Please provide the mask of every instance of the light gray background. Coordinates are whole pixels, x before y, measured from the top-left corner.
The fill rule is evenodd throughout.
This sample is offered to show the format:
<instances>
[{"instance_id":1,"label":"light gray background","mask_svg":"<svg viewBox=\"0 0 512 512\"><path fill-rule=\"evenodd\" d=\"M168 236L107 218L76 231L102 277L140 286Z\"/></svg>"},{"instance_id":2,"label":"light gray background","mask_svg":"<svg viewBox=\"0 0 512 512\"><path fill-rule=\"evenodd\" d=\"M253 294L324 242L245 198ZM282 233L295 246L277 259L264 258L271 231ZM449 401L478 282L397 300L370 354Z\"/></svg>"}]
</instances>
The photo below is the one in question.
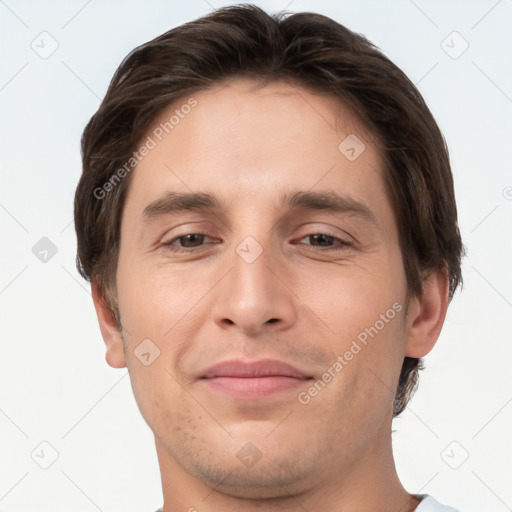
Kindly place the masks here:
<instances>
[{"instance_id":1,"label":"light gray background","mask_svg":"<svg viewBox=\"0 0 512 512\"><path fill-rule=\"evenodd\" d=\"M80 278L74 268L76 242L72 220L72 199L81 169L79 138L86 122L96 110L114 71L124 56L137 45L229 2L196 0L188 2L152 1L125 2L99 1L39 2L0 0L1 63L0 67L1 147L0 221L2 237L0 285L0 509L4 511L152 511L162 504L160 480L151 432L142 420L133 397L126 369L116 370L107 366L88 284ZM328 15L370 38L417 83L446 137L452 160L462 235L469 254L464 262L465 288L454 298L439 343L428 356L419 389L407 412L394 423L394 448L400 477L411 493L427 493L466 512L501 512L512 510L511 463L512 399L511 370L512 286L511 262L512 175L511 170L512 122L512 1L353 1L293 0L287 7L293 12L311 10ZM43 263L31 249L43 237L49 238L59 251ZM288 0L255 2L271 12L286 8ZM36 52L50 51L53 37L59 48L45 60Z\"/></svg>"}]
</instances>

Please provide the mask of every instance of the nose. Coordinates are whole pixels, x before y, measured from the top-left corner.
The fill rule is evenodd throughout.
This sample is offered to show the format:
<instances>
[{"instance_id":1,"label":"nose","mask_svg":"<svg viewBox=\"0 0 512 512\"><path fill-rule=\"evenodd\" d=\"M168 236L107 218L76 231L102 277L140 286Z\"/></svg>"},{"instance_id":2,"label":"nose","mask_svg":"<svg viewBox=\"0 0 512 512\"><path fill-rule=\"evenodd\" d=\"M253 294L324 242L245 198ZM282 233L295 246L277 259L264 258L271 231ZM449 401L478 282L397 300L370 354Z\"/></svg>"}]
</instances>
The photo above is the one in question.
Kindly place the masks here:
<instances>
[{"instance_id":1,"label":"nose","mask_svg":"<svg viewBox=\"0 0 512 512\"><path fill-rule=\"evenodd\" d=\"M287 284L286 266L279 263L277 255L272 256L270 248L263 248L261 254L252 262L242 251L233 253L227 263L231 269L218 285L213 308L213 320L223 329L238 329L245 334L253 336L266 331L274 332L292 326L296 319L296 309L294 303L295 295ZM244 245L251 251L259 249L253 245Z\"/></svg>"}]
</instances>

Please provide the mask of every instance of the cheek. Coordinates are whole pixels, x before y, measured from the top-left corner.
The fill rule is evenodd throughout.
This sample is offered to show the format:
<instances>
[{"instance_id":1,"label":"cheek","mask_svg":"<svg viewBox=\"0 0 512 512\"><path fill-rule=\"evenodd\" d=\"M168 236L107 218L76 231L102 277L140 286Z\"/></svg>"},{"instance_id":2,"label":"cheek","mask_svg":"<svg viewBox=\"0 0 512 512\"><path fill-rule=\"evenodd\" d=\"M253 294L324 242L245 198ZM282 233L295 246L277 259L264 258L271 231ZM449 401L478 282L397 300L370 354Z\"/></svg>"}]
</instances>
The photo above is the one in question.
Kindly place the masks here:
<instances>
[{"instance_id":1,"label":"cheek","mask_svg":"<svg viewBox=\"0 0 512 512\"><path fill-rule=\"evenodd\" d=\"M130 332L146 337L152 337L156 340L163 340L170 335L175 327L183 328L183 322L189 322L202 297L210 287L207 273L202 273L200 279L196 272L177 271L173 268L162 266L152 268L139 264L130 265L120 260L117 277L120 312L124 327Z\"/></svg>"},{"instance_id":2,"label":"cheek","mask_svg":"<svg viewBox=\"0 0 512 512\"><path fill-rule=\"evenodd\" d=\"M379 332L390 331L390 324L397 324L400 311L405 309L406 286L404 273L399 255L377 256L346 265L326 265L308 269L296 276L292 286L306 307L305 312L310 317L309 326L314 329L313 321L324 331L326 327L330 334L329 339L343 344L376 325Z\"/></svg>"},{"instance_id":3,"label":"cheek","mask_svg":"<svg viewBox=\"0 0 512 512\"><path fill-rule=\"evenodd\" d=\"M349 267L328 268L313 275L305 274L297 285L301 290L298 294L308 307L303 311L310 319L306 325L330 355L331 364L325 370L337 376L331 380L339 398L349 399L349 395L366 397L365 404L360 405L365 410L370 402L381 408L383 399L388 406L392 401L393 392L403 359L404 345L403 318L405 310L406 283L399 250L392 254L372 258L371 263L354 265ZM336 368L331 367L338 361Z\"/></svg>"}]
</instances>

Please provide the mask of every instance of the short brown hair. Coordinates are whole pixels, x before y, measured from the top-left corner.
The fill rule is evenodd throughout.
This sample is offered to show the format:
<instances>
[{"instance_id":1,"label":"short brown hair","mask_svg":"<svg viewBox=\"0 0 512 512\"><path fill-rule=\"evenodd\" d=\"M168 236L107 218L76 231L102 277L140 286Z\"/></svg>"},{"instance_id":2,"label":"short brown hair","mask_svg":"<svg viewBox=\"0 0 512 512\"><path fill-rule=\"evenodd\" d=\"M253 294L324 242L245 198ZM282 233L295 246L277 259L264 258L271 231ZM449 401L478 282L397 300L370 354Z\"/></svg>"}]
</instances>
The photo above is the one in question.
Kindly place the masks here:
<instances>
[{"instance_id":1,"label":"short brown hair","mask_svg":"<svg viewBox=\"0 0 512 512\"><path fill-rule=\"evenodd\" d=\"M380 140L384 163L384 177L397 220L404 267L410 296L421 296L425 271L442 268L448 273L450 299L461 281L460 263L463 249L458 227L452 177L447 149L442 134L418 90L405 74L364 37L325 16L314 13L281 13L270 15L254 5L239 5L219 9L204 17L177 27L134 49L122 62L113 77L102 103L85 128L82 137L83 172L76 191L75 204L75 225L78 241L77 267L83 278L100 283L106 301L118 319L115 303L115 277L119 252L121 216L131 173L114 185L98 199L98 192L129 159L157 116L172 102L227 79L243 76L265 81L283 80L335 96L355 109L365 124ZM416 386L422 359L405 357L396 393L393 413L396 417L404 410Z\"/></svg>"}]
</instances>

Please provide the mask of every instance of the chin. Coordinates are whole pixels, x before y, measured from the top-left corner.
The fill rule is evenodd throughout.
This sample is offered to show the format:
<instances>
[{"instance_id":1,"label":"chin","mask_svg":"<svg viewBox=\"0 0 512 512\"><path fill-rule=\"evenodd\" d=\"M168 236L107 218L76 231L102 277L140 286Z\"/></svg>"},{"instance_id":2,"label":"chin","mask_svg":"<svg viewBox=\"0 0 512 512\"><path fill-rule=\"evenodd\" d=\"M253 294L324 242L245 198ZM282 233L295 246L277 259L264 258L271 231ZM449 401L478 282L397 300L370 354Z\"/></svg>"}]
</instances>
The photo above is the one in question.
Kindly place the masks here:
<instances>
[{"instance_id":1,"label":"chin","mask_svg":"<svg viewBox=\"0 0 512 512\"><path fill-rule=\"evenodd\" d=\"M238 465L234 467L215 467L209 466L201 468L196 468L198 478L218 492L233 497L245 499L256 499L279 500L283 498L288 498L292 495L301 493L312 487L313 483L308 477L296 468L287 467L277 471L274 464L264 464L263 461L258 461L259 468L254 467L249 469Z\"/></svg>"}]
</instances>

